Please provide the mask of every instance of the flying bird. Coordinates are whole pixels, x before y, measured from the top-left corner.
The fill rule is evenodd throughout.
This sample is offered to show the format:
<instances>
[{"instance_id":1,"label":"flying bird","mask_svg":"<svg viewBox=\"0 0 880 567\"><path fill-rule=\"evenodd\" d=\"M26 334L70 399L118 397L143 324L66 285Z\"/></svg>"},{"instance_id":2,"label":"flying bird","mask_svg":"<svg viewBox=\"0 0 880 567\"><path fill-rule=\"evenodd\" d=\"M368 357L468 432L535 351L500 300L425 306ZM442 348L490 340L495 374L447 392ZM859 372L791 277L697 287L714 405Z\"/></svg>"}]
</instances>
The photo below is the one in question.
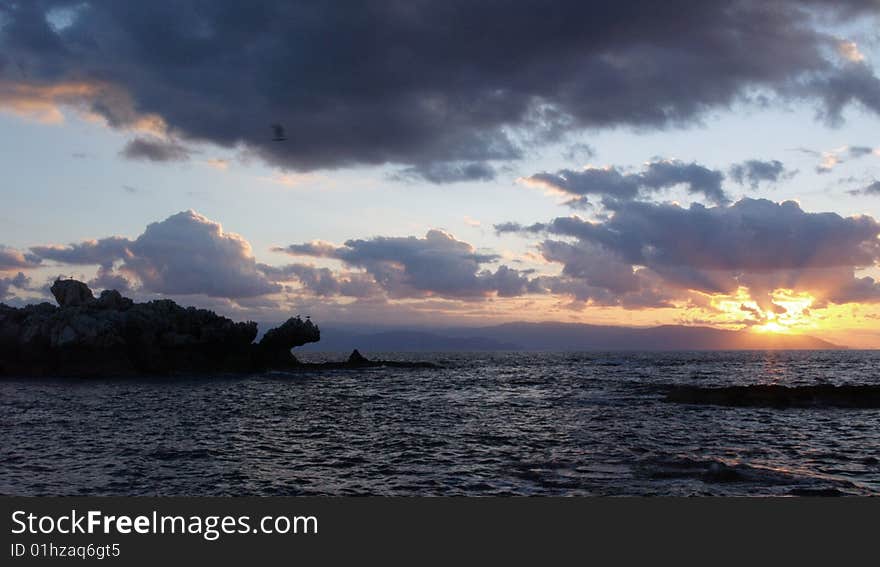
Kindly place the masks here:
<instances>
[{"instance_id":1,"label":"flying bird","mask_svg":"<svg viewBox=\"0 0 880 567\"><path fill-rule=\"evenodd\" d=\"M273 132L273 136L272 140L277 142L286 141L287 139L285 134L284 127L280 124L273 124L272 127Z\"/></svg>"}]
</instances>

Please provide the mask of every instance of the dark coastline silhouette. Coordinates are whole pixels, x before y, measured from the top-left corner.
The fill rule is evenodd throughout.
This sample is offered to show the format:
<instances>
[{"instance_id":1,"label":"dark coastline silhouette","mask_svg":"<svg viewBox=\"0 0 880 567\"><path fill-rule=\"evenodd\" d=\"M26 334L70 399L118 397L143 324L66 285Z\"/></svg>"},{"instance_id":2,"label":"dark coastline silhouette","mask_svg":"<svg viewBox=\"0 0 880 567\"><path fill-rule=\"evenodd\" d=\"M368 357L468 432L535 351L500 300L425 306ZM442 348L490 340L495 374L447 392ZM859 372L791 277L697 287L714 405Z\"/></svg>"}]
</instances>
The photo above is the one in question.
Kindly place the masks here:
<instances>
[{"instance_id":1,"label":"dark coastline silhouette","mask_svg":"<svg viewBox=\"0 0 880 567\"><path fill-rule=\"evenodd\" d=\"M304 345L303 351L331 351L344 352L356 348L376 352L404 351L409 352L453 351L554 351L595 352L630 351L646 352L671 351L791 350L837 350L847 348L808 335L763 333L742 330L738 331L706 327L668 325L653 327L635 327L551 322L535 323L518 322L480 327L443 328L420 329L416 328L360 329L355 325L335 327L329 324L324 326L327 336L317 345Z\"/></svg>"},{"instance_id":2,"label":"dark coastline silhouette","mask_svg":"<svg viewBox=\"0 0 880 567\"><path fill-rule=\"evenodd\" d=\"M432 367L429 363L397 363L369 360L359 355L346 362L309 364L300 362L291 352L292 348L320 340L320 330L311 320L295 317L268 331L259 342L254 342L258 331L256 322L235 322L208 310L180 306L168 299L137 303L113 290L105 290L96 298L86 284L75 280L58 280L50 288L59 306L46 303L15 308L0 304L0 376L125 376L245 372L277 370L360 368L365 366Z\"/></svg>"}]
</instances>

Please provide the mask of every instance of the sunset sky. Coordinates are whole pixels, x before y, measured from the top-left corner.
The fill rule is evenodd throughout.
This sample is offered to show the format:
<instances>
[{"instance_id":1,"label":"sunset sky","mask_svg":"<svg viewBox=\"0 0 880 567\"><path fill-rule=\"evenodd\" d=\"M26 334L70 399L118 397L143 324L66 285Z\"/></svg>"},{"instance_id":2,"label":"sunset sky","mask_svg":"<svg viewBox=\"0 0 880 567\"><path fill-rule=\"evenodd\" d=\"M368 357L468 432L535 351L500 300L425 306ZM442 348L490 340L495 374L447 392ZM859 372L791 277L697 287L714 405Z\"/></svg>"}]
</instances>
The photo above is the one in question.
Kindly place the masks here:
<instances>
[{"instance_id":1,"label":"sunset sky","mask_svg":"<svg viewBox=\"0 0 880 567\"><path fill-rule=\"evenodd\" d=\"M853 347L880 348L880 1L626 2L592 7L586 2L368 2L345 6L322 2L0 1L0 301L14 306L49 299L48 286L59 274L84 279L96 290L114 288L141 301L166 296L238 319L278 322L293 314L309 314L320 323L422 326L477 325L523 320L635 325L678 324L809 334ZM272 124L282 124L286 140L274 140Z\"/></svg>"}]
</instances>

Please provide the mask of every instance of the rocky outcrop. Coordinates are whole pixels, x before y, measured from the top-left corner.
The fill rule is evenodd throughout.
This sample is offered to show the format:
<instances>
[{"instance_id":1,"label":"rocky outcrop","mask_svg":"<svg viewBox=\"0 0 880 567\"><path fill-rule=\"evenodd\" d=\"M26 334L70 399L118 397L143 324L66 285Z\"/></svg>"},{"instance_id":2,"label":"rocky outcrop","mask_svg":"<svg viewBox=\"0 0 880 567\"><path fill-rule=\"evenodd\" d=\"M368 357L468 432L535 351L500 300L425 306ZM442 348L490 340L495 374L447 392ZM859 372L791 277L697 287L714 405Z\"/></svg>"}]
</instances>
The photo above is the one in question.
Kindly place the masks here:
<instances>
[{"instance_id":1,"label":"rocky outcrop","mask_svg":"<svg viewBox=\"0 0 880 567\"><path fill-rule=\"evenodd\" d=\"M94 299L93 294L86 284L72 279L62 280L60 279L55 281L50 290L57 302L62 308L67 307L75 307L87 304Z\"/></svg>"},{"instance_id":2,"label":"rocky outcrop","mask_svg":"<svg viewBox=\"0 0 880 567\"><path fill-rule=\"evenodd\" d=\"M259 343L254 343L258 326L255 322L238 323L207 310L180 306L168 299L137 303L112 290L105 291L96 299L86 284L73 280L59 280L50 288L60 306L44 303L17 309L0 304L0 375L32 376L112 376L215 372L238 372L297 367L299 363L290 351L293 347L320 340L319 328L310 321L294 318L267 333Z\"/></svg>"}]
</instances>

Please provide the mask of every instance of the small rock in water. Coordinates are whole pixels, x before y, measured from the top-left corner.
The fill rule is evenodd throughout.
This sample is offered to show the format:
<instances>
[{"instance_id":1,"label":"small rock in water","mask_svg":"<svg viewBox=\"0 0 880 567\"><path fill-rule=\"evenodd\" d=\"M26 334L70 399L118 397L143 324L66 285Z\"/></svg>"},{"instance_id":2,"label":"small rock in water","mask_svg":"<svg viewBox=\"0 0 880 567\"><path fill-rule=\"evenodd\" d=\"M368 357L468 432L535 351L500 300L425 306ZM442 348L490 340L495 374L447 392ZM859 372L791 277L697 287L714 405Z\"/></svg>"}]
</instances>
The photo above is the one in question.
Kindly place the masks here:
<instances>
[{"instance_id":1,"label":"small rock in water","mask_svg":"<svg viewBox=\"0 0 880 567\"><path fill-rule=\"evenodd\" d=\"M362 355L357 349L354 349L348 359L348 363L354 364L371 362L367 358Z\"/></svg>"}]
</instances>

